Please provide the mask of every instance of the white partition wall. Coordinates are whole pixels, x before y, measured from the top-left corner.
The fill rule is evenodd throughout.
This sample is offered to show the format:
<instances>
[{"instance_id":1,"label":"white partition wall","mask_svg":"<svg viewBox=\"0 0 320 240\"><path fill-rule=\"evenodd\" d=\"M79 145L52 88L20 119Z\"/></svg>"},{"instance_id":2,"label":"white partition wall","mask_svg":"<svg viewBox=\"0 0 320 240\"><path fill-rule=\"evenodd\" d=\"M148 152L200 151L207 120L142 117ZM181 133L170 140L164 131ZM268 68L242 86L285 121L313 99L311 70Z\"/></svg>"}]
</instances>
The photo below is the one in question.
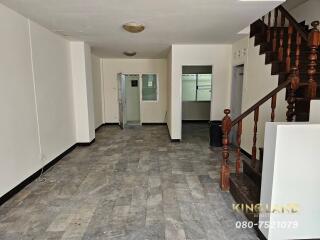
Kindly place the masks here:
<instances>
[{"instance_id":1,"label":"white partition wall","mask_svg":"<svg viewBox=\"0 0 320 240\"><path fill-rule=\"evenodd\" d=\"M312 123L320 123L320 100L312 100L311 103L310 109L310 113L309 122Z\"/></svg>"},{"instance_id":2,"label":"white partition wall","mask_svg":"<svg viewBox=\"0 0 320 240\"><path fill-rule=\"evenodd\" d=\"M92 66L92 78L93 86L94 104L94 108L95 128L97 128L103 124L104 122L104 111L103 107L104 103L103 85L102 70L102 59L101 59L97 56L93 54L91 54Z\"/></svg>"},{"instance_id":3,"label":"white partition wall","mask_svg":"<svg viewBox=\"0 0 320 240\"><path fill-rule=\"evenodd\" d=\"M264 206L268 205L270 209L285 207L285 213L280 213L277 211L269 213L260 213L259 221L261 225L259 227L262 232L269 240L288 239L320 239L320 204L319 206L320 193L318 185L320 181L320 176L319 172L320 166L319 155L320 143L319 139L320 133L320 124L298 123L267 123L266 127L262 181L260 203ZM266 223L270 225L264 229ZM294 212L287 211L291 208Z\"/></svg>"},{"instance_id":4,"label":"white partition wall","mask_svg":"<svg viewBox=\"0 0 320 240\"><path fill-rule=\"evenodd\" d=\"M94 108L93 101L93 94L91 60L91 54L90 47L86 43L82 42L71 42L71 51L72 69L74 96L74 107L76 123L76 131L77 141L85 143L90 142L95 138Z\"/></svg>"},{"instance_id":5,"label":"white partition wall","mask_svg":"<svg viewBox=\"0 0 320 240\"><path fill-rule=\"evenodd\" d=\"M0 107L1 111L0 126L0 183L0 197L7 193L72 146L76 143L74 117L73 84L71 72L70 51L70 45L69 41L0 4L0 16L2 20L0 24L1 39L0 50Z\"/></svg>"},{"instance_id":6,"label":"white partition wall","mask_svg":"<svg viewBox=\"0 0 320 240\"><path fill-rule=\"evenodd\" d=\"M43 159L43 163L47 163L65 151L75 143L74 115L73 106L73 90L71 70L70 51L70 45L68 41L37 24L30 21L31 51L32 49L33 67L36 99L38 112L41 146L41 154Z\"/></svg>"},{"instance_id":7,"label":"white partition wall","mask_svg":"<svg viewBox=\"0 0 320 240\"><path fill-rule=\"evenodd\" d=\"M169 97L168 118L168 125L171 139L181 139L182 129L182 66L194 66L198 65L207 66L212 66L213 81L212 82L212 96L210 108L211 108L210 119L213 120L221 120L223 117L223 112L226 107L230 105L231 73L232 45L226 44L210 44L196 45L198 44L181 45L173 44L168 59L171 64L169 71L169 87L168 91Z\"/></svg>"},{"instance_id":8,"label":"white partition wall","mask_svg":"<svg viewBox=\"0 0 320 240\"><path fill-rule=\"evenodd\" d=\"M1 52L0 59L0 107L1 111L0 126L0 162L1 166L0 171L0 196L5 194L25 179L31 175L41 167L40 156L40 145L38 137L37 112L35 101L31 55L30 43L29 26L27 19L0 4L0 15L2 20L0 24L1 37L0 52Z\"/></svg>"}]
</instances>

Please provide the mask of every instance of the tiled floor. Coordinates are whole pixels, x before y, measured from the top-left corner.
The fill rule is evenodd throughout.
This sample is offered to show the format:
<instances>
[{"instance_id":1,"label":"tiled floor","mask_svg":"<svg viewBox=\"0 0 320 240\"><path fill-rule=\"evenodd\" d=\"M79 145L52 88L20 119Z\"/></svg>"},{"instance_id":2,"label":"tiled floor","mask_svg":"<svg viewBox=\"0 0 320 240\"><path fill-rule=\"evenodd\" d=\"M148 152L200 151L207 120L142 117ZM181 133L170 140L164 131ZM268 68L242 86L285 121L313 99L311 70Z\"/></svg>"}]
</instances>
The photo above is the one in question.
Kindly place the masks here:
<instances>
[{"instance_id":1,"label":"tiled floor","mask_svg":"<svg viewBox=\"0 0 320 240\"><path fill-rule=\"evenodd\" d=\"M256 239L254 231L235 229L235 221L244 219L238 214L233 212L231 207L232 199L229 193L221 193L218 186L220 159L221 154L219 149L210 150L208 146L208 130L206 125L199 125L189 124L184 127L182 143L170 143L166 126L151 126L135 127L124 130L120 130L117 126L105 127L97 132L96 142L89 147L78 147L44 174L44 181L35 181L20 192L10 200L0 207L0 239L34 239L38 240L51 239L107 239L150 240L165 239L169 240L192 239L198 240L209 239L219 240L232 239L236 240L249 239Z\"/></svg>"}]
</instances>

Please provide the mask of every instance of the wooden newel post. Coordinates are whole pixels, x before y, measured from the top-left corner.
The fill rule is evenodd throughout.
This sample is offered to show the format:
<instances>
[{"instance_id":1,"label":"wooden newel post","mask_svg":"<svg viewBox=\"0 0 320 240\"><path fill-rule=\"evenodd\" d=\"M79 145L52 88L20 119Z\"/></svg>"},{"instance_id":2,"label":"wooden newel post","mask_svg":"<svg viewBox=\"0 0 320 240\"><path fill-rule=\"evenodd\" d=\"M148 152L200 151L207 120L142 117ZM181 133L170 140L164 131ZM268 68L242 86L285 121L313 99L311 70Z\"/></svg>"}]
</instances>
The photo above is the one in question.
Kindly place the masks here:
<instances>
[{"instance_id":1,"label":"wooden newel post","mask_svg":"<svg viewBox=\"0 0 320 240\"><path fill-rule=\"evenodd\" d=\"M229 134L231 130L232 121L229 115L230 114L230 110L228 109L224 109L225 116L222 121L222 129L223 135L222 144L223 142L222 161L220 177L220 186L222 191L228 191L230 186L229 179L230 174L229 157Z\"/></svg>"},{"instance_id":2,"label":"wooden newel post","mask_svg":"<svg viewBox=\"0 0 320 240\"><path fill-rule=\"evenodd\" d=\"M308 44L310 49L308 69L308 76L309 80L308 85L308 97L311 99L315 98L317 93L317 83L315 79L315 75L317 70L317 58L318 58L317 54L318 54L317 50L319 46L320 37L320 33L318 29L319 23L319 21L315 21L311 23L311 24L313 28L309 34L308 39Z\"/></svg>"},{"instance_id":3,"label":"wooden newel post","mask_svg":"<svg viewBox=\"0 0 320 240\"><path fill-rule=\"evenodd\" d=\"M291 72L288 78L290 79L289 94L287 98L288 105L287 110L286 117L287 115L287 120L288 122L292 122L294 118L295 114L295 100L296 102L295 96L296 92L299 87L300 81L298 70L296 67L292 67Z\"/></svg>"}]
</instances>

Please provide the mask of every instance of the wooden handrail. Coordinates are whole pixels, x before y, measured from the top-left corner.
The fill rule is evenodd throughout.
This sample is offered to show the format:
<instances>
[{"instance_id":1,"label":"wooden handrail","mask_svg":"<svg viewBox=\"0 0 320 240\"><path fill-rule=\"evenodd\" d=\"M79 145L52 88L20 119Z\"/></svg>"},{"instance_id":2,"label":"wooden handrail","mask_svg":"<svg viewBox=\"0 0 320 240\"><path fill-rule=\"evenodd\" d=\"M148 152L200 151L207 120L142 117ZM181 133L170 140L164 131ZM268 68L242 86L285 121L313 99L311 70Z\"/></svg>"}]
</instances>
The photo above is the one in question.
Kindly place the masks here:
<instances>
[{"instance_id":1,"label":"wooden handrail","mask_svg":"<svg viewBox=\"0 0 320 240\"><path fill-rule=\"evenodd\" d=\"M285 15L285 17L290 23L294 28L301 36L305 41L308 41L308 34L294 18L282 5L278 6L279 11L281 11L281 13Z\"/></svg>"},{"instance_id":2,"label":"wooden handrail","mask_svg":"<svg viewBox=\"0 0 320 240\"><path fill-rule=\"evenodd\" d=\"M235 119L232 121L231 125L233 126L237 124L246 117L253 112L263 104L270 99L276 94L286 87L291 83L291 79L289 77L287 80L282 83L268 94L247 110Z\"/></svg>"},{"instance_id":3,"label":"wooden handrail","mask_svg":"<svg viewBox=\"0 0 320 240\"><path fill-rule=\"evenodd\" d=\"M222 129L223 135L222 140L223 146L222 157L222 161L220 175L220 186L223 191L228 191L230 187L230 183L229 178L230 174L229 153L229 135L231 130L233 126L238 125L237 134L237 141L236 168L236 172L238 176L240 174L241 164L241 150L240 143L241 145L242 124L244 119L250 114L254 111L254 125L253 132L254 130L253 141L251 163L254 168L257 160L256 154L257 148L256 144L257 142L257 129L259 117L259 110L261 106L266 102L271 99L271 121L273 122L275 119L275 112L277 95L283 88L288 88L289 92L289 95L287 99L288 104L287 119L291 120L295 114L295 95L296 91L299 87L300 79L298 74L298 70L296 67L292 67L291 72L289 75L287 80L282 83L277 87L242 114L238 117L235 120L231 121L229 108L224 110L225 115L222 121Z\"/></svg>"},{"instance_id":4,"label":"wooden handrail","mask_svg":"<svg viewBox=\"0 0 320 240\"><path fill-rule=\"evenodd\" d=\"M271 100L271 112L270 116L271 122L275 122L275 117L277 102L277 96L280 91L287 88L286 95L287 106L286 117L288 123L297 120L301 120L301 113L305 113L300 110L302 101L297 106L297 91L300 86L300 75L301 67L300 60L307 64L307 82L307 88L299 92L303 96L303 100L309 101L317 96L317 80L316 76L318 65L318 49L320 45L320 32L318 28L320 21L315 21L311 23L312 29L309 31L299 24L284 7L280 6L261 18L264 26L261 25L261 19L252 25L250 36L254 36L259 34L259 41L265 44L261 52L267 52L272 54L267 55L266 62L272 63L272 71L278 73L284 73L287 80L280 83L277 87L232 121L229 108L224 110L225 115L222 121L222 142L223 148L220 175L220 186L223 191L228 191L230 187L230 176L229 147L230 141L229 136L233 128L233 136L236 140L236 150L235 172L238 177L241 173L241 137L243 130L243 125L245 120L252 120L246 118L253 113L253 128L251 158L251 166L256 169L257 157L257 150L259 146L258 130L259 114L262 105ZM308 48L307 56L300 54L302 48ZM310 105L306 101L305 106L307 112ZM265 21L267 17L267 26Z\"/></svg>"}]
</instances>

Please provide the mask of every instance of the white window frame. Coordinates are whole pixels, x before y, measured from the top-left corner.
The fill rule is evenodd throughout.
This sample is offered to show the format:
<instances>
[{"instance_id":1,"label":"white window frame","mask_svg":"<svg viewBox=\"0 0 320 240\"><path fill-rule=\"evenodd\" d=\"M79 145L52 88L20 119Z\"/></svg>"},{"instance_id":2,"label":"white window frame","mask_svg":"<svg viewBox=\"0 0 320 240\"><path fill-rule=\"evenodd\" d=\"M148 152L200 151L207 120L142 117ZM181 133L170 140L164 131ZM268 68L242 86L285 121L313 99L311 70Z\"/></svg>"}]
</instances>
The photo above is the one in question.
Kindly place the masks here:
<instances>
[{"instance_id":1,"label":"white window frame","mask_svg":"<svg viewBox=\"0 0 320 240\"><path fill-rule=\"evenodd\" d=\"M197 96L198 87L197 89L198 83L198 75L200 74L196 73L198 74L194 74L197 75L196 80L196 87L195 92L196 90L196 100L188 100L184 101L183 98L183 92L181 92L182 103L183 102L211 102L212 100L212 95L213 79L213 73L211 73L211 86L210 93L211 97L210 95L210 100L200 100L202 101L197 100L198 96L197 98L198 94ZM181 83L182 84L183 84L183 78L182 80L183 75L182 73L181 78ZM181 89L182 87L182 85L181 85Z\"/></svg>"}]
</instances>

